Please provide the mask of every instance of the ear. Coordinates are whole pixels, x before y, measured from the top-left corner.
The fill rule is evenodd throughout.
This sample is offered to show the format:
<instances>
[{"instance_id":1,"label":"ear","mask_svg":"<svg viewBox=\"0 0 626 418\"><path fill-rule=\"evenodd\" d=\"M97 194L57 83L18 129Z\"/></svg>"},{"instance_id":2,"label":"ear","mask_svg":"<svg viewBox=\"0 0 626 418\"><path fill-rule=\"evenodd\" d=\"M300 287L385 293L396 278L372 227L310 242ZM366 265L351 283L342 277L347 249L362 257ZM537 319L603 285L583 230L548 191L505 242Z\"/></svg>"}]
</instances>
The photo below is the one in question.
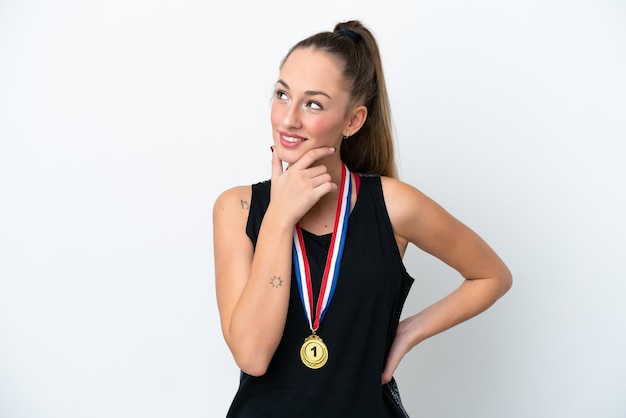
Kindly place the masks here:
<instances>
[{"instance_id":1,"label":"ear","mask_svg":"<svg viewBox=\"0 0 626 418\"><path fill-rule=\"evenodd\" d=\"M344 130L344 136L348 137L353 135L358 132L365 122L366 121L368 112L366 107L363 105L359 105L351 110L349 117L348 122Z\"/></svg>"}]
</instances>

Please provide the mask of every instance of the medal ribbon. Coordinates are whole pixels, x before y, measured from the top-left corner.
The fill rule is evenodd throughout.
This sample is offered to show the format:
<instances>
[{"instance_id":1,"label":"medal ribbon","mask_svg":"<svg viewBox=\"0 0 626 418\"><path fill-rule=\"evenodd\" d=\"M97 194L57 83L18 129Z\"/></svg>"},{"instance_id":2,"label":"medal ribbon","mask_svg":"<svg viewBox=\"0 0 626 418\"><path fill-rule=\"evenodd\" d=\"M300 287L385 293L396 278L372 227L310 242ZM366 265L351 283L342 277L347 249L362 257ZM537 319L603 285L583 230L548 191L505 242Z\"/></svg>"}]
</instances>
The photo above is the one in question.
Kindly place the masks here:
<instances>
[{"instance_id":1,"label":"medal ribbon","mask_svg":"<svg viewBox=\"0 0 626 418\"><path fill-rule=\"evenodd\" d=\"M352 186L350 172L345 164L342 164L342 178L339 190L338 202L332 236L323 275L315 312L313 312L313 291L309 266L302 233L300 226L296 224L294 233L293 258L298 288L308 322L313 333L318 329L333 296L340 266L347 230L351 199Z\"/></svg>"}]
</instances>

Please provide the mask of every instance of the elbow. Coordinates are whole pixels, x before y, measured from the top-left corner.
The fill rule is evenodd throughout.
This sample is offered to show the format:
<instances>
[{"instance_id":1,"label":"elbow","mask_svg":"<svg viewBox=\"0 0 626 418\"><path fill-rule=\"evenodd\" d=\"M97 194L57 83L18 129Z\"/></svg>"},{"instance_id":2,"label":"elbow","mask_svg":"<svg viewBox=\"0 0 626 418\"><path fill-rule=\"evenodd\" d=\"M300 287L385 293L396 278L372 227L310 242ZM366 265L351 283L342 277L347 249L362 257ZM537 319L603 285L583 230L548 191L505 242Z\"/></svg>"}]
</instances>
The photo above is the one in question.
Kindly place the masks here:
<instances>
[{"instance_id":1,"label":"elbow","mask_svg":"<svg viewBox=\"0 0 626 418\"><path fill-rule=\"evenodd\" d=\"M260 377L264 375L267 371L267 367L260 367L256 366L258 367L240 367L241 370L245 373L251 376L256 377Z\"/></svg>"},{"instance_id":2,"label":"elbow","mask_svg":"<svg viewBox=\"0 0 626 418\"><path fill-rule=\"evenodd\" d=\"M513 280L510 270L506 267L505 266L503 272L499 275L500 279L500 297L507 293L510 290L512 286Z\"/></svg>"},{"instance_id":3,"label":"elbow","mask_svg":"<svg viewBox=\"0 0 626 418\"><path fill-rule=\"evenodd\" d=\"M237 366L245 373L252 376L257 377L263 376L267 371L270 362L273 356L273 352L269 354L259 349L259 345L250 342L239 344L233 344L227 340L228 345Z\"/></svg>"},{"instance_id":4,"label":"elbow","mask_svg":"<svg viewBox=\"0 0 626 418\"><path fill-rule=\"evenodd\" d=\"M240 335L234 335L229 328L224 334L226 342L235 362L241 371L251 376L258 377L263 376L266 372L277 348L278 342L274 344L262 338L255 338L248 335L243 337Z\"/></svg>"},{"instance_id":5,"label":"elbow","mask_svg":"<svg viewBox=\"0 0 626 418\"><path fill-rule=\"evenodd\" d=\"M243 372L251 376L260 377L264 375L267 371L269 365L269 361L266 361L258 356L250 356L234 355L234 358L237 365Z\"/></svg>"}]
</instances>

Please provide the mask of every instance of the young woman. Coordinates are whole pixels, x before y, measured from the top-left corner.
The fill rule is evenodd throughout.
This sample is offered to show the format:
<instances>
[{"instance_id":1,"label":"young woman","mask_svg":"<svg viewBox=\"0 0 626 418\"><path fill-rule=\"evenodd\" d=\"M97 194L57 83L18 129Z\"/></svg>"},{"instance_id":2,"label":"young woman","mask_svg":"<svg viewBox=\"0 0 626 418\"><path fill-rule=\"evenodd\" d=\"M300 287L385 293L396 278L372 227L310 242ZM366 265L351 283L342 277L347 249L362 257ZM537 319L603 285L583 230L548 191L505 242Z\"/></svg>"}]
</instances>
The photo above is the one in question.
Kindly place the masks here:
<instances>
[{"instance_id":1,"label":"young woman","mask_svg":"<svg viewBox=\"0 0 626 418\"><path fill-rule=\"evenodd\" d=\"M337 24L333 32L321 32L297 43L288 53L280 67L271 110L273 142L271 179L251 186L234 187L220 194L214 205L214 243L217 297L223 335L241 372L240 386L229 410L228 417L406 417L392 374L405 354L422 341L484 311L511 287L511 274L500 258L479 236L414 187L398 180L395 167L389 104L377 43L369 30L356 20ZM401 261L409 242L455 268L465 279L459 289L422 311L399 322L399 318L412 281Z\"/></svg>"}]
</instances>

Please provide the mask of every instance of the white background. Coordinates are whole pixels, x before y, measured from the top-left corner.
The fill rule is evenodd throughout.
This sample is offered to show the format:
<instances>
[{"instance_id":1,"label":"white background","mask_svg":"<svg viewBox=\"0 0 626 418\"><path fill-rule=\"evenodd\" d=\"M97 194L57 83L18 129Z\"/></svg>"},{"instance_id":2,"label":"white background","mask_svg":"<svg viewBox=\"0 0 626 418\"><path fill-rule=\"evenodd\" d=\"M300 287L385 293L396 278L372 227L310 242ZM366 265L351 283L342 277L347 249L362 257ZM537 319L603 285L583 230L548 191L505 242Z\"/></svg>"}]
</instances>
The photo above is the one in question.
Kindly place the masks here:
<instances>
[{"instance_id":1,"label":"white background","mask_svg":"<svg viewBox=\"0 0 626 418\"><path fill-rule=\"evenodd\" d=\"M623 265L625 254L626 176L624 142L626 135L626 3L617 0L419 1L411 5L398 1L239 2L118 0L0 0L0 418L223 417L237 388L238 371L220 334L214 288L211 213L214 198L227 187L263 180L270 175L269 102L280 59L295 41L347 19L360 18L376 34L382 51L395 122L402 179L423 190L484 237L506 261L514 275L514 287L491 310L420 345L407 356L396 375L407 408L414 417L623 418L626 414L626 286ZM459 285L459 276L440 262L412 248L406 255L407 268L416 279L404 315L416 312Z\"/></svg>"}]
</instances>

